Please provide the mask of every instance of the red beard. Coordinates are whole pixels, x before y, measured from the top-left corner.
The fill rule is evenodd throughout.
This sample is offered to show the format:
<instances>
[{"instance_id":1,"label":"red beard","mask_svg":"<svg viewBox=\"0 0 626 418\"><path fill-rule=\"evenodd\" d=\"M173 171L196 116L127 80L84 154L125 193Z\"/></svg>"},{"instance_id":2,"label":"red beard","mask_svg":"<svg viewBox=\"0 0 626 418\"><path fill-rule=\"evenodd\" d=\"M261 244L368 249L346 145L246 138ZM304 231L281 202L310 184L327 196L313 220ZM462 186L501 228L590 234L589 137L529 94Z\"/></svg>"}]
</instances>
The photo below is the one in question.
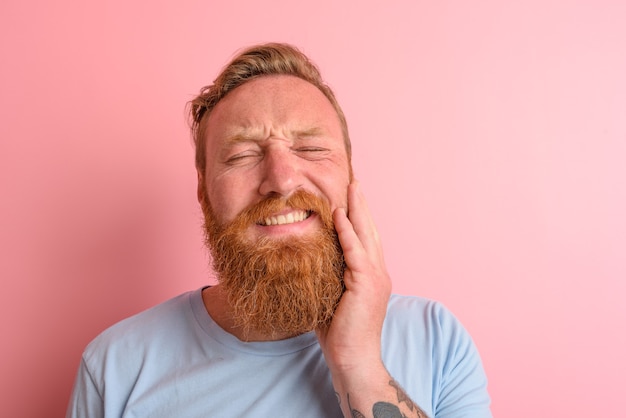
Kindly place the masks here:
<instances>
[{"instance_id":1,"label":"red beard","mask_svg":"<svg viewBox=\"0 0 626 418\"><path fill-rule=\"evenodd\" d=\"M212 264L221 286L227 295L227 301L233 313L235 326L241 327L245 335L253 330L269 337L280 335L294 336L310 331L319 326L328 326L344 289L342 278L344 269L343 254L333 225L331 212L328 202L308 192L298 191L287 199L270 197L242 211L233 221L222 226L218 223L206 196L202 196L201 203L205 218L205 229L206 241L212 256ZM246 231L260 221L280 211L286 207L313 212L321 220L322 228L308 236L275 239L264 237L252 241L246 237Z\"/></svg>"}]
</instances>

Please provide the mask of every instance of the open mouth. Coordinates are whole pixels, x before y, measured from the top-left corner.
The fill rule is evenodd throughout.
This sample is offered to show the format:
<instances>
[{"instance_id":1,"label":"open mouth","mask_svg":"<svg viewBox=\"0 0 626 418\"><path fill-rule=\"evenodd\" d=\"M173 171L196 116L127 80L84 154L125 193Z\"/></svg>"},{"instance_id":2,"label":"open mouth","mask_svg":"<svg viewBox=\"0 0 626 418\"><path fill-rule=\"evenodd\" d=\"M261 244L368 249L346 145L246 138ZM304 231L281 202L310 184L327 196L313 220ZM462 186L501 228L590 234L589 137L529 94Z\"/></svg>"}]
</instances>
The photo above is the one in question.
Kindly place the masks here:
<instances>
[{"instance_id":1,"label":"open mouth","mask_svg":"<svg viewBox=\"0 0 626 418\"><path fill-rule=\"evenodd\" d=\"M282 225L295 223L304 221L312 215L312 211L304 210L295 210L286 214L267 217L263 220L258 223L260 225L265 226Z\"/></svg>"}]
</instances>

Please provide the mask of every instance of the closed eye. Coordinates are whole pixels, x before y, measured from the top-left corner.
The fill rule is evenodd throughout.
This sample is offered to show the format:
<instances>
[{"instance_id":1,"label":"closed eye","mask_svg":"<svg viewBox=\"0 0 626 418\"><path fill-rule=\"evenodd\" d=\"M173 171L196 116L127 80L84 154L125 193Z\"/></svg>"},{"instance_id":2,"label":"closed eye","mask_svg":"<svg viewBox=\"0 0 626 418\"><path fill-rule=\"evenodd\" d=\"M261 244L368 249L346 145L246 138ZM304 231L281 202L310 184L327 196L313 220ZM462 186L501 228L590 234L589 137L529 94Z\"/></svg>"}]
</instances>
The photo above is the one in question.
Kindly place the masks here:
<instances>
[{"instance_id":1,"label":"closed eye","mask_svg":"<svg viewBox=\"0 0 626 418\"><path fill-rule=\"evenodd\" d=\"M296 151L303 152L313 152L326 151L326 149L325 148L315 147L310 146L308 147L300 147L296 149Z\"/></svg>"},{"instance_id":2,"label":"closed eye","mask_svg":"<svg viewBox=\"0 0 626 418\"><path fill-rule=\"evenodd\" d=\"M326 148L317 147L311 146L307 146L305 147L299 147L295 149L295 152L301 155L305 158L314 159L323 157L331 151Z\"/></svg>"},{"instance_id":3,"label":"closed eye","mask_svg":"<svg viewBox=\"0 0 626 418\"><path fill-rule=\"evenodd\" d=\"M247 151L238 153L231 156L226 159L226 164L232 165L236 164L243 163L252 159L261 157L261 153L254 151Z\"/></svg>"}]
</instances>

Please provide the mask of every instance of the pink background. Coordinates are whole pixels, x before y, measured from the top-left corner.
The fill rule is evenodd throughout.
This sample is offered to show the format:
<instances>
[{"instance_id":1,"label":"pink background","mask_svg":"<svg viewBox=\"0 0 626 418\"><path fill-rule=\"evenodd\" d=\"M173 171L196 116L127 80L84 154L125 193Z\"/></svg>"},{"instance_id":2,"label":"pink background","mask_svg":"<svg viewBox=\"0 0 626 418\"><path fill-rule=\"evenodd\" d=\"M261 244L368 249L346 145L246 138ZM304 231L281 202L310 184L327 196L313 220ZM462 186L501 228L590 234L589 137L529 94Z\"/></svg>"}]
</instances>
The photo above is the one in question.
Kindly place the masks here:
<instances>
[{"instance_id":1,"label":"pink background","mask_svg":"<svg viewBox=\"0 0 626 418\"><path fill-rule=\"evenodd\" d=\"M1 332L0 415L10 417L62 417L83 346L108 325L175 295L208 283L208 270L200 232L201 214L196 201L192 150L183 107L202 85L209 83L237 48L256 42L277 40L295 43L314 58L339 97L349 120L354 148L354 164L379 226L396 292L440 299L460 317L478 344L489 377L495 417L619 416L623 414L626 303L626 7L622 1L426 1L382 2L206 1L36 1L3 0L0 6L0 190Z\"/></svg>"}]
</instances>

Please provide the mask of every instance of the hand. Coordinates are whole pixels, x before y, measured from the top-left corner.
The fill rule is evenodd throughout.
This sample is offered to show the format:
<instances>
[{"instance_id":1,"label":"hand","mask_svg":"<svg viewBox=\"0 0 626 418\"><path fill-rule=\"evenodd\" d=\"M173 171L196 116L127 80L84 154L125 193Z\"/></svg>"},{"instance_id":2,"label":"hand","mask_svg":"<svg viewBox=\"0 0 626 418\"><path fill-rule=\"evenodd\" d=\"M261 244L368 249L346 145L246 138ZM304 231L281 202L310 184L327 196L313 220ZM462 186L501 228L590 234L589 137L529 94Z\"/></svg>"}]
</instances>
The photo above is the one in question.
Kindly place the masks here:
<instances>
[{"instance_id":1,"label":"hand","mask_svg":"<svg viewBox=\"0 0 626 418\"><path fill-rule=\"evenodd\" d=\"M383 367L381 357L381 334L391 288L391 282L385 266L382 248L378 234L357 181L353 181L348 188L348 202L349 216L343 208L336 209L333 214L334 223L343 250L346 267L344 274L345 290L329 328L315 330L334 380L346 378L348 374L356 379L363 379Z\"/></svg>"}]
</instances>

